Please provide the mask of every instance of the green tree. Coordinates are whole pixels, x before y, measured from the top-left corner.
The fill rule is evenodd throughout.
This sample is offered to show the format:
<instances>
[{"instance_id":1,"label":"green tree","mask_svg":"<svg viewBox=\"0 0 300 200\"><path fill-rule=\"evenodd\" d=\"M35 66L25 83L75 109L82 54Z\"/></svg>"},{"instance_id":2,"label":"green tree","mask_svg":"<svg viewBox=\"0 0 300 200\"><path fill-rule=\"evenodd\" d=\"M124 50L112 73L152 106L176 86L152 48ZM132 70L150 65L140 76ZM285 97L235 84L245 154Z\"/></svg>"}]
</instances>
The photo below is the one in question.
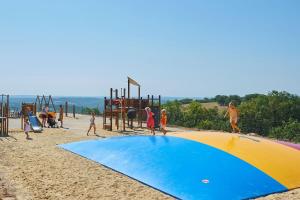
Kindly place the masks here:
<instances>
[{"instance_id":1,"label":"green tree","mask_svg":"<svg viewBox=\"0 0 300 200\"><path fill-rule=\"evenodd\" d=\"M216 101L219 105L224 106L225 106L226 101L228 97L224 95L217 95L215 98Z\"/></svg>"},{"instance_id":2,"label":"green tree","mask_svg":"<svg viewBox=\"0 0 300 200\"><path fill-rule=\"evenodd\" d=\"M167 110L168 118L168 122L169 124L178 125L182 125L183 123L183 115L180 102L177 100L173 101L169 101L161 107Z\"/></svg>"},{"instance_id":3,"label":"green tree","mask_svg":"<svg viewBox=\"0 0 300 200\"><path fill-rule=\"evenodd\" d=\"M201 103L194 101L193 102L189 104L187 108L185 110L183 114L183 121L184 121L183 125L187 127L196 127L196 126L200 121L204 119L205 112L201 104Z\"/></svg>"},{"instance_id":4,"label":"green tree","mask_svg":"<svg viewBox=\"0 0 300 200\"><path fill-rule=\"evenodd\" d=\"M223 96L225 95L217 95L214 100L216 100L220 105L224 105L233 100L237 106L240 112L239 127L246 133L253 132L263 136L267 136L299 142L300 125L300 97L286 92L271 91L268 95L253 94L247 95L242 98L237 95ZM227 119L223 118L224 113L221 113L217 108L211 109L207 109L201 105L201 101L197 100L183 105L178 101L169 102L162 106L167 109L169 122L171 124L204 129L230 131L230 125Z\"/></svg>"},{"instance_id":5,"label":"green tree","mask_svg":"<svg viewBox=\"0 0 300 200\"><path fill-rule=\"evenodd\" d=\"M256 93L252 94L245 95L242 99L242 101L247 101L251 100L260 96L264 96L264 95Z\"/></svg>"},{"instance_id":6,"label":"green tree","mask_svg":"<svg viewBox=\"0 0 300 200\"><path fill-rule=\"evenodd\" d=\"M270 132L270 136L276 138L276 139L292 141L296 142L300 142L300 124L297 120L293 120L291 119L288 121L283 123L283 125L279 127L272 128Z\"/></svg>"}]
</instances>

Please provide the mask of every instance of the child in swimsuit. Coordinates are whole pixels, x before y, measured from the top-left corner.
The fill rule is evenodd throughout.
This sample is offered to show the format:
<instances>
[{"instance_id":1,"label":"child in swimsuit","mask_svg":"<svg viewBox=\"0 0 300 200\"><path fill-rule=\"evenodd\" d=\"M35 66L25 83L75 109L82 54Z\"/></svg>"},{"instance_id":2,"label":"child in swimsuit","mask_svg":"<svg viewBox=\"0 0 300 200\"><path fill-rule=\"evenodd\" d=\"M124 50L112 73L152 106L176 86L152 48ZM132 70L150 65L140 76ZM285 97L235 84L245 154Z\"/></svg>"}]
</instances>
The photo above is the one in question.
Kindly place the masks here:
<instances>
[{"instance_id":1,"label":"child in swimsuit","mask_svg":"<svg viewBox=\"0 0 300 200\"><path fill-rule=\"evenodd\" d=\"M95 118L95 114L93 111L92 116L90 120L90 125L89 129L87 133L87 137L88 136L91 129L92 127L94 129L94 133L96 136L96 131Z\"/></svg>"},{"instance_id":2,"label":"child in swimsuit","mask_svg":"<svg viewBox=\"0 0 300 200\"><path fill-rule=\"evenodd\" d=\"M229 113L231 128L232 126L232 131L234 134L237 130L238 133L240 133L240 130L238 126L237 127L238 121L238 111L236 107L234 106L233 102L230 102L226 113L225 114L224 119Z\"/></svg>"},{"instance_id":3,"label":"child in swimsuit","mask_svg":"<svg viewBox=\"0 0 300 200\"><path fill-rule=\"evenodd\" d=\"M161 111L161 129L164 135L166 135L167 130L166 129L167 121L167 117L166 110L164 109L162 110Z\"/></svg>"},{"instance_id":4,"label":"child in swimsuit","mask_svg":"<svg viewBox=\"0 0 300 200\"><path fill-rule=\"evenodd\" d=\"M40 116L42 119L42 126L45 127L47 126L45 125L47 120L46 121L47 117L47 114L45 106L44 108L43 106Z\"/></svg>"},{"instance_id":5,"label":"child in swimsuit","mask_svg":"<svg viewBox=\"0 0 300 200\"><path fill-rule=\"evenodd\" d=\"M154 119L154 114L155 113L151 112L151 108L147 107L146 106L145 110L147 114L147 127L151 132L154 136L155 134L155 132L154 127L155 126Z\"/></svg>"},{"instance_id":6,"label":"child in swimsuit","mask_svg":"<svg viewBox=\"0 0 300 200\"><path fill-rule=\"evenodd\" d=\"M30 124L28 119L25 120L25 125L24 130L26 137L26 139L30 139L29 134L29 133L31 129Z\"/></svg>"}]
</instances>

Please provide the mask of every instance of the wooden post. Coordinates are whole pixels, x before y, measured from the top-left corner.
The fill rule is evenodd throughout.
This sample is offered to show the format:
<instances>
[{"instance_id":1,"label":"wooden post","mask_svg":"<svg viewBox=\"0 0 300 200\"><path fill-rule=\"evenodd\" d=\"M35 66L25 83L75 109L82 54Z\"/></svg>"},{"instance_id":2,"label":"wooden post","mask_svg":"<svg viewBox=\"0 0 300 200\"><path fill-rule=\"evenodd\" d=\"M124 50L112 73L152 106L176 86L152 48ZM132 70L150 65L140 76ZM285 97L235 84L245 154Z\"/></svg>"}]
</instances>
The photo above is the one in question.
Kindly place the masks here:
<instances>
[{"instance_id":1,"label":"wooden post","mask_svg":"<svg viewBox=\"0 0 300 200\"><path fill-rule=\"evenodd\" d=\"M105 129L106 121L106 102L107 98L105 96L104 99L104 105L103 118L103 129Z\"/></svg>"},{"instance_id":2,"label":"wooden post","mask_svg":"<svg viewBox=\"0 0 300 200\"><path fill-rule=\"evenodd\" d=\"M65 104L65 116L68 117L68 101L66 101Z\"/></svg>"},{"instance_id":3,"label":"wooden post","mask_svg":"<svg viewBox=\"0 0 300 200\"><path fill-rule=\"evenodd\" d=\"M115 123L118 131L119 129L119 113L118 109L120 108L117 108L116 117L115 115L116 119L115 117ZM118 89L116 89L115 92L115 99L118 99Z\"/></svg>"},{"instance_id":4,"label":"wooden post","mask_svg":"<svg viewBox=\"0 0 300 200\"><path fill-rule=\"evenodd\" d=\"M2 119L3 115L3 110L2 112L3 109L3 105L2 107L3 101L3 95L1 95L0 106L1 111L0 109L1 112L0 115L1 118L0 119L1 123L0 124L0 136L4 136L2 135L3 133L3 117Z\"/></svg>"},{"instance_id":5,"label":"wooden post","mask_svg":"<svg viewBox=\"0 0 300 200\"><path fill-rule=\"evenodd\" d=\"M24 116L25 115L21 114L21 128L23 131L24 127Z\"/></svg>"},{"instance_id":6,"label":"wooden post","mask_svg":"<svg viewBox=\"0 0 300 200\"><path fill-rule=\"evenodd\" d=\"M128 77L128 97L126 98L130 99L130 81Z\"/></svg>"},{"instance_id":7,"label":"wooden post","mask_svg":"<svg viewBox=\"0 0 300 200\"><path fill-rule=\"evenodd\" d=\"M150 101L150 95L147 95L148 103L148 105L147 106L151 108Z\"/></svg>"},{"instance_id":8,"label":"wooden post","mask_svg":"<svg viewBox=\"0 0 300 200\"><path fill-rule=\"evenodd\" d=\"M161 95L159 95L159 122L161 121ZM161 130L160 122L159 125L159 130Z\"/></svg>"},{"instance_id":9,"label":"wooden post","mask_svg":"<svg viewBox=\"0 0 300 200\"><path fill-rule=\"evenodd\" d=\"M139 85L138 87L138 96L139 100L141 96L141 90Z\"/></svg>"},{"instance_id":10,"label":"wooden post","mask_svg":"<svg viewBox=\"0 0 300 200\"><path fill-rule=\"evenodd\" d=\"M142 124L141 123L141 93L140 86L138 86L138 93L139 105L139 109L137 113L138 117L138 125Z\"/></svg>"},{"instance_id":11,"label":"wooden post","mask_svg":"<svg viewBox=\"0 0 300 200\"><path fill-rule=\"evenodd\" d=\"M126 105L126 99L124 95L123 99L122 103L123 101L122 106L122 115L123 127L123 131L125 131L126 125L126 119L125 115ZM125 88L124 91L125 92ZM125 93L123 94L125 95Z\"/></svg>"},{"instance_id":12,"label":"wooden post","mask_svg":"<svg viewBox=\"0 0 300 200\"><path fill-rule=\"evenodd\" d=\"M9 103L10 103L9 99L9 95L7 95L7 114L6 118L7 116L6 121L7 119L6 124L6 136L8 136L9 126L9 120L10 110Z\"/></svg>"},{"instance_id":13,"label":"wooden post","mask_svg":"<svg viewBox=\"0 0 300 200\"><path fill-rule=\"evenodd\" d=\"M142 128L142 116L143 112L142 107L142 97L140 97L139 110L139 118L140 128Z\"/></svg>"},{"instance_id":14,"label":"wooden post","mask_svg":"<svg viewBox=\"0 0 300 200\"><path fill-rule=\"evenodd\" d=\"M3 111L4 105L4 101L3 103L4 99L4 95L2 93L1 98L1 116L0 114L1 118L0 121L1 119L1 127L0 132L2 137L4 135L2 135L4 131L3 123L4 125L3 121L4 123L4 118L2 118L4 113Z\"/></svg>"},{"instance_id":15,"label":"wooden post","mask_svg":"<svg viewBox=\"0 0 300 200\"><path fill-rule=\"evenodd\" d=\"M76 111L75 109L76 109L75 104L74 103L73 106L73 118L77 117L75 116L76 114L75 115Z\"/></svg>"},{"instance_id":16,"label":"wooden post","mask_svg":"<svg viewBox=\"0 0 300 200\"><path fill-rule=\"evenodd\" d=\"M6 137L7 135L8 137L9 125L9 113L10 115L9 108L9 95L5 95L3 94L1 95L0 104L0 123L0 136Z\"/></svg>"},{"instance_id":17,"label":"wooden post","mask_svg":"<svg viewBox=\"0 0 300 200\"><path fill-rule=\"evenodd\" d=\"M113 90L111 87L110 92L110 131L112 131L113 121L113 99L112 101L113 95Z\"/></svg>"},{"instance_id":18,"label":"wooden post","mask_svg":"<svg viewBox=\"0 0 300 200\"><path fill-rule=\"evenodd\" d=\"M7 113L7 95L6 98L6 102L4 106L4 124L2 125L3 127L4 132L3 130L3 136L7 136L7 122L8 118Z\"/></svg>"},{"instance_id":19,"label":"wooden post","mask_svg":"<svg viewBox=\"0 0 300 200\"><path fill-rule=\"evenodd\" d=\"M152 94L151 99L151 110L153 108L154 104L154 96Z\"/></svg>"},{"instance_id":20,"label":"wooden post","mask_svg":"<svg viewBox=\"0 0 300 200\"><path fill-rule=\"evenodd\" d=\"M120 89L121 93L121 97L125 97L126 95L126 89L124 88L122 88Z\"/></svg>"}]
</instances>

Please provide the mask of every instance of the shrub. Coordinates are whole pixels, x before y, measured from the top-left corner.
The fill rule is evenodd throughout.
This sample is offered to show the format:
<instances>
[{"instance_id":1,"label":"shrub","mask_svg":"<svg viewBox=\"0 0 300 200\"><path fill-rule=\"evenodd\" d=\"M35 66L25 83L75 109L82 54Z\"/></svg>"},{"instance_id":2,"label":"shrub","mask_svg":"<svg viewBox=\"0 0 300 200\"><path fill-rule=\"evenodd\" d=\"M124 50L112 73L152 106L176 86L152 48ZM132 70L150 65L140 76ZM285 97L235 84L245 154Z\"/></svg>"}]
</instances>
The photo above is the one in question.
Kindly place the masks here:
<instances>
[{"instance_id":1,"label":"shrub","mask_svg":"<svg viewBox=\"0 0 300 200\"><path fill-rule=\"evenodd\" d=\"M276 138L276 139L292 141L296 142L300 142L300 124L298 121L290 119L288 122L284 122L282 126L278 127L272 128L270 132L270 136Z\"/></svg>"}]
</instances>

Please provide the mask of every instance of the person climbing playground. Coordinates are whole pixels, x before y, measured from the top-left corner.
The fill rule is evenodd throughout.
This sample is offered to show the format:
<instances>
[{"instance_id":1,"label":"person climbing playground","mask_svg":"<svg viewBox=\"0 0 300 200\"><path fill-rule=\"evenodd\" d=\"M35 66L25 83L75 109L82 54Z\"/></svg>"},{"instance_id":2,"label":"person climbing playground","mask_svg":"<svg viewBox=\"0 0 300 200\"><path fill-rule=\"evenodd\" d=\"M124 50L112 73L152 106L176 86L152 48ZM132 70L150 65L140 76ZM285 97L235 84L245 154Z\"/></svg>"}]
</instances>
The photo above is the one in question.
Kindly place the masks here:
<instances>
[{"instance_id":1,"label":"person climbing playground","mask_svg":"<svg viewBox=\"0 0 300 200\"><path fill-rule=\"evenodd\" d=\"M230 102L227 110L224 116L225 119L229 113L230 123L232 128L232 132L235 133L237 131L239 134L241 131L238 126L238 122L239 112L238 110L233 103L234 102Z\"/></svg>"}]
</instances>

